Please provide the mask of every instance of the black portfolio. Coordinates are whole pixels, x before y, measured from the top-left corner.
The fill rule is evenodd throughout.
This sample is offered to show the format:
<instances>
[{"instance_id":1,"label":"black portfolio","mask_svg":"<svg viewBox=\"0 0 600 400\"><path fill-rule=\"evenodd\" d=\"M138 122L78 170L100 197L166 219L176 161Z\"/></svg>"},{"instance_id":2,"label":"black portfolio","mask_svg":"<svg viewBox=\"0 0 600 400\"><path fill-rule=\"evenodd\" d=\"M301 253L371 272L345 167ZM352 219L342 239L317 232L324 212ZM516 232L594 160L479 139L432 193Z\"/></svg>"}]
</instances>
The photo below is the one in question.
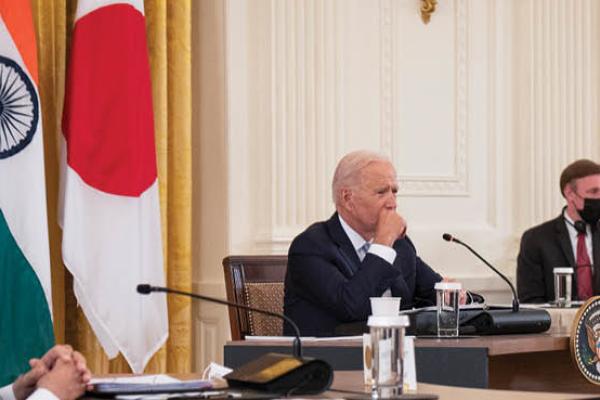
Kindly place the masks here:
<instances>
[{"instance_id":1,"label":"black portfolio","mask_svg":"<svg viewBox=\"0 0 600 400\"><path fill-rule=\"evenodd\" d=\"M551 324L550 314L544 309L535 309L521 308L516 313L509 307L489 306L491 307L466 308L460 310L459 334L464 335L490 335L513 334L540 333L549 329ZM420 336L437 334L437 316L435 306L423 309L407 312L410 320L410 326L407 330L407 334Z\"/></svg>"}]
</instances>

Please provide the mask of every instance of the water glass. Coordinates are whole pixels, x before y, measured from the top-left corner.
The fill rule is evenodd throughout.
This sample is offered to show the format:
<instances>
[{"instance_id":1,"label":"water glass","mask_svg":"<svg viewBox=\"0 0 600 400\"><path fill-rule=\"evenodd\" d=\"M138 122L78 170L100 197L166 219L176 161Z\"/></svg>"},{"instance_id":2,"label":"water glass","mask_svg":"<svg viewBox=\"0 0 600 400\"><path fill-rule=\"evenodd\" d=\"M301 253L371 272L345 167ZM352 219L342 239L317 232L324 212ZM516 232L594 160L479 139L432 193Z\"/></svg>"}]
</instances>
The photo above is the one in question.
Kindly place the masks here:
<instances>
[{"instance_id":1,"label":"water glass","mask_svg":"<svg viewBox=\"0 0 600 400\"><path fill-rule=\"evenodd\" d=\"M435 284L437 312L437 333L439 337L457 337L459 334L459 310L460 312L459 298L460 291L462 287L460 283L454 282L439 282Z\"/></svg>"},{"instance_id":2,"label":"water glass","mask_svg":"<svg viewBox=\"0 0 600 400\"><path fill-rule=\"evenodd\" d=\"M574 272L573 268L569 267L560 267L553 269L554 277L554 283L555 305L562 308L571 306L572 292L572 276Z\"/></svg>"},{"instance_id":3,"label":"water glass","mask_svg":"<svg viewBox=\"0 0 600 400\"><path fill-rule=\"evenodd\" d=\"M409 320L407 316L394 315L396 316L369 316L367 324L369 326L371 341L372 393L372 399L380 399L397 397L403 393L403 348L405 329L409 324Z\"/></svg>"}]
</instances>

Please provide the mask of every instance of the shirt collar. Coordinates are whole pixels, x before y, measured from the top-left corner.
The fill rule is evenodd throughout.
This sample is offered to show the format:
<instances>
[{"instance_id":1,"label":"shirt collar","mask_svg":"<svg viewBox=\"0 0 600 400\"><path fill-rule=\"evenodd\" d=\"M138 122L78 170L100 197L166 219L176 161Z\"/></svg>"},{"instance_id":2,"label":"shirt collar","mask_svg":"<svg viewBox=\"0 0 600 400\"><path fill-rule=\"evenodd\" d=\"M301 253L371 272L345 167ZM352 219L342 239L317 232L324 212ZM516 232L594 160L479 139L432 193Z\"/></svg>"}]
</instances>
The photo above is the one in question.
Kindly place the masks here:
<instances>
[{"instance_id":1,"label":"shirt collar","mask_svg":"<svg viewBox=\"0 0 600 400\"><path fill-rule=\"evenodd\" d=\"M339 220L344 231L350 240L355 250L357 251L364 246L367 241L350 226L346 222L338 213Z\"/></svg>"},{"instance_id":2,"label":"shirt collar","mask_svg":"<svg viewBox=\"0 0 600 400\"><path fill-rule=\"evenodd\" d=\"M577 238L579 233L575 228L574 226L574 222L566 212L564 212L564 217L566 226L570 236ZM590 224L586 224L586 236L589 236L591 229L589 225Z\"/></svg>"}]
</instances>

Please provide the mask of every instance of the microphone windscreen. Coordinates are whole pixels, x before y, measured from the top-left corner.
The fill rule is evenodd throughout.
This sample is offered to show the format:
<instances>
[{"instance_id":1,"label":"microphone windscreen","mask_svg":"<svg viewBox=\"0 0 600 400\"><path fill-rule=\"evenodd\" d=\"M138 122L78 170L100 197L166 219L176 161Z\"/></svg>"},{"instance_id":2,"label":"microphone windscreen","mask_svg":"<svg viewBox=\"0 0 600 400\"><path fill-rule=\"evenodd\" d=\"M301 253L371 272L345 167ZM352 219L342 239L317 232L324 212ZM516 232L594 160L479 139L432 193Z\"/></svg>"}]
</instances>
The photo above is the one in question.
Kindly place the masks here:
<instances>
[{"instance_id":1,"label":"microphone windscreen","mask_svg":"<svg viewBox=\"0 0 600 400\"><path fill-rule=\"evenodd\" d=\"M150 294L152 291L151 285L147 284L141 284L137 285L137 292L141 294Z\"/></svg>"},{"instance_id":2,"label":"microphone windscreen","mask_svg":"<svg viewBox=\"0 0 600 400\"><path fill-rule=\"evenodd\" d=\"M442 236L445 241L452 241L453 237L448 233L444 233L443 236Z\"/></svg>"}]
</instances>

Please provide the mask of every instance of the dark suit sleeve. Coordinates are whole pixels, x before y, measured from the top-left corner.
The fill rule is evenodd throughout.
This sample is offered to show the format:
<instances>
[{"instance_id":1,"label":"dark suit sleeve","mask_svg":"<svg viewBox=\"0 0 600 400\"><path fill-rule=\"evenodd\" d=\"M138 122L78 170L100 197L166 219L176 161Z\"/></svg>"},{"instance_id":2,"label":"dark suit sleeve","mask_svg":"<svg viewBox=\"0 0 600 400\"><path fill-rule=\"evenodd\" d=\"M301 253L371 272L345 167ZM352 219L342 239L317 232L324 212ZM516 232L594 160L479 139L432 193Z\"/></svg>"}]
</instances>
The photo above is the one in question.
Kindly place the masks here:
<instances>
[{"instance_id":1,"label":"dark suit sleeve","mask_svg":"<svg viewBox=\"0 0 600 400\"><path fill-rule=\"evenodd\" d=\"M290 248L288 259L288 277L291 283L290 287L300 296L334 314L339 321L348 321L365 320L370 312L370 306L369 297L380 296L400 273L382 258L372 254L367 254L361 266L353 275L349 272L343 273L348 269L343 264L343 256L335 245L312 240L304 236L295 240Z\"/></svg>"},{"instance_id":2,"label":"dark suit sleeve","mask_svg":"<svg viewBox=\"0 0 600 400\"><path fill-rule=\"evenodd\" d=\"M442 276L436 272L416 254L416 248L410 239L407 237L401 242L405 242L405 248L411 252L415 260L415 274L414 293L412 293L412 301L407 301L411 307L420 307L431 306L436 304L434 284L442 280ZM400 255L402 251L400 248L395 246L398 254Z\"/></svg>"},{"instance_id":3,"label":"dark suit sleeve","mask_svg":"<svg viewBox=\"0 0 600 400\"><path fill-rule=\"evenodd\" d=\"M531 230L524 233L521 239L520 250L517 260L517 291L520 302L537 303L541 303L546 301L546 291L544 281L544 275L542 261L539 247L536 241L533 233Z\"/></svg>"},{"instance_id":4,"label":"dark suit sleeve","mask_svg":"<svg viewBox=\"0 0 600 400\"><path fill-rule=\"evenodd\" d=\"M435 283L442 280L442 276L435 271L419 257L417 257L416 264L416 277L415 294L414 298L416 307L421 307L434 305L436 304L435 291L434 287Z\"/></svg>"}]
</instances>

